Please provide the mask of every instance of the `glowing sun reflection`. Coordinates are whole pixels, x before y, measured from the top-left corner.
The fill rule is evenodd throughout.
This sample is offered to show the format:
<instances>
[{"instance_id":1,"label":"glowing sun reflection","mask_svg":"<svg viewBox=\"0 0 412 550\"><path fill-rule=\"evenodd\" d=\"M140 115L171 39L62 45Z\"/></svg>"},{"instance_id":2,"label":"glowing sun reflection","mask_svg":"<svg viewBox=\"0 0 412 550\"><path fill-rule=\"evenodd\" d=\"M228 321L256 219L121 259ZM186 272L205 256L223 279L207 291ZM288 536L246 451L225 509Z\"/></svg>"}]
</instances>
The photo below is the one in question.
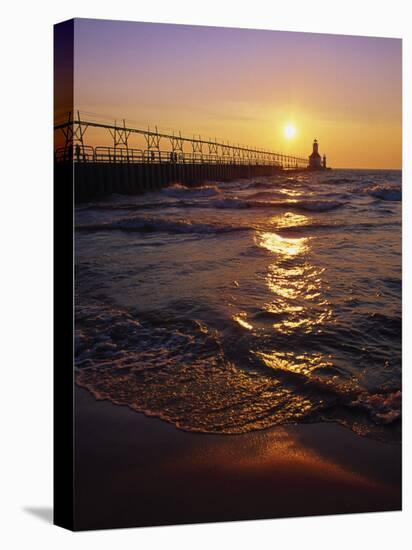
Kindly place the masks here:
<instances>
[{"instance_id":1,"label":"glowing sun reflection","mask_svg":"<svg viewBox=\"0 0 412 550\"><path fill-rule=\"evenodd\" d=\"M310 238L305 237L299 238L284 237L274 232L263 232L257 234L256 239L259 246L273 253L274 257L272 262L267 266L266 283L274 298L263 306L264 312L272 317L272 327L282 334L293 334L297 331L308 333L315 331L319 333L323 331L322 327L332 321L332 311L329 303L324 294L322 275L324 268L316 267L308 262L308 257ZM297 214L290 214L279 219L285 227L308 224L309 217Z\"/></svg>"},{"instance_id":2,"label":"glowing sun reflection","mask_svg":"<svg viewBox=\"0 0 412 550\"><path fill-rule=\"evenodd\" d=\"M305 237L301 238L286 238L274 233L267 232L258 235L259 245L274 253L282 255L284 257L292 257L305 252L308 248L308 238Z\"/></svg>"},{"instance_id":3,"label":"glowing sun reflection","mask_svg":"<svg viewBox=\"0 0 412 550\"><path fill-rule=\"evenodd\" d=\"M247 319L247 314L244 312L242 312L238 314L233 316L233 320L239 324L239 325L248 330L252 330L253 328L253 326L249 323L247 322L246 317Z\"/></svg>"}]
</instances>

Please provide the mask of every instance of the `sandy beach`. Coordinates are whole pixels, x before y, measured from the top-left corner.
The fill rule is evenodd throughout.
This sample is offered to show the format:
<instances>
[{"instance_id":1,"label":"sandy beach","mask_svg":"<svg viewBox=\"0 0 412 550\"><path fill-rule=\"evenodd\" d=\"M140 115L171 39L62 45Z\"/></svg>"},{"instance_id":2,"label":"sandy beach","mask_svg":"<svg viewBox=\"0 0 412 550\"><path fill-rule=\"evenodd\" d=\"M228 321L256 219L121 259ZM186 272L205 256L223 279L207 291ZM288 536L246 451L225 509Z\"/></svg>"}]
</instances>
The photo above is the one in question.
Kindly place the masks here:
<instances>
[{"instance_id":1,"label":"sandy beach","mask_svg":"<svg viewBox=\"0 0 412 550\"><path fill-rule=\"evenodd\" d=\"M184 432L165 422L104 401L98 401L84 389L76 388L76 421L75 524L76 530L104 528L237 520L390 510L399 510L401 506L401 448L399 444L383 443L359 436L349 430L332 423L291 425L239 435L208 435Z\"/></svg>"}]
</instances>

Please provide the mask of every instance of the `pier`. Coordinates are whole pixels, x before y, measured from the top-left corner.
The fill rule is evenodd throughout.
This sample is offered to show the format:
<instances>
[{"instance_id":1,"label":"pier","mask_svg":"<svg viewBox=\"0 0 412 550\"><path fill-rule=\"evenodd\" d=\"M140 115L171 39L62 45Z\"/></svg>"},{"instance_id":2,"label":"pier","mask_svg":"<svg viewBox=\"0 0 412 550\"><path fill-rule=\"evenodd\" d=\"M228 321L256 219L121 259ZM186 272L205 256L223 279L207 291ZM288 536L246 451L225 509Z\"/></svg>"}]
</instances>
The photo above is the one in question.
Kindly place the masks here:
<instances>
[{"instance_id":1,"label":"pier","mask_svg":"<svg viewBox=\"0 0 412 550\"><path fill-rule=\"evenodd\" d=\"M135 194L156 190L174 183L179 183L190 186L209 181L230 181L235 179L274 175L283 171L296 171L305 170L307 166L307 158L284 154L254 147L231 144L220 140L197 136L189 137L176 132L168 133L158 131L157 127L144 129L131 126L124 119L121 124L104 122L92 118L81 116L78 111L75 117L70 112L66 119L55 124L55 173L56 181L74 179L74 190L76 203L112 193ZM92 146L87 144L85 138L86 131L91 128L99 132L105 142L111 141L111 145ZM131 144L132 139L138 146ZM59 146L59 138L63 143Z\"/></svg>"}]
</instances>

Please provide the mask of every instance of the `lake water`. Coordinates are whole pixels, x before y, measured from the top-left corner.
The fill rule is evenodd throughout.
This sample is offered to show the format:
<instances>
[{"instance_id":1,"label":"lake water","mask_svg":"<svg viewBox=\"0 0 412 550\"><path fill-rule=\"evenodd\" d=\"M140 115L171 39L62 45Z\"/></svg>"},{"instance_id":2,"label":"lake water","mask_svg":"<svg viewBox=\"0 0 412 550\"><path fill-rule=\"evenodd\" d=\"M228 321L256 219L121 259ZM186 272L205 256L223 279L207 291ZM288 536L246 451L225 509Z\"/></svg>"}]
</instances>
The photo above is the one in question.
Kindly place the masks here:
<instances>
[{"instance_id":1,"label":"lake water","mask_svg":"<svg viewBox=\"0 0 412 550\"><path fill-rule=\"evenodd\" d=\"M188 188L178 185L140 196L117 196L76 207L75 255L76 259L76 381L95 395L161 418L185 430L228 434L240 433L287 423L330 421L341 423L362 435L391 440L400 438L401 386L401 171L336 170L325 172L275 176L223 183L210 182L200 187Z\"/></svg>"}]
</instances>

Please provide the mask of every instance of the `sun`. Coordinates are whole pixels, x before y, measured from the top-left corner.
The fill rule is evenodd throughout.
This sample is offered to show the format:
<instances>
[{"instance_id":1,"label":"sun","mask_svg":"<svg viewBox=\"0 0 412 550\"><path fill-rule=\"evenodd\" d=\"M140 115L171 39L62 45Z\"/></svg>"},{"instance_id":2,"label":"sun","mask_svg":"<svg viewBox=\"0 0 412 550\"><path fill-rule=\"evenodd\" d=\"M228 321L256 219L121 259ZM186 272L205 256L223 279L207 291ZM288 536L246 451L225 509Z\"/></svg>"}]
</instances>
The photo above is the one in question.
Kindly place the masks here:
<instances>
[{"instance_id":1,"label":"sun","mask_svg":"<svg viewBox=\"0 0 412 550\"><path fill-rule=\"evenodd\" d=\"M284 128L284 135L286 138L287 139L293 139L296 134L296 129L294 125L292 124L287 124Z\"/></svg>"}]
</instances>

